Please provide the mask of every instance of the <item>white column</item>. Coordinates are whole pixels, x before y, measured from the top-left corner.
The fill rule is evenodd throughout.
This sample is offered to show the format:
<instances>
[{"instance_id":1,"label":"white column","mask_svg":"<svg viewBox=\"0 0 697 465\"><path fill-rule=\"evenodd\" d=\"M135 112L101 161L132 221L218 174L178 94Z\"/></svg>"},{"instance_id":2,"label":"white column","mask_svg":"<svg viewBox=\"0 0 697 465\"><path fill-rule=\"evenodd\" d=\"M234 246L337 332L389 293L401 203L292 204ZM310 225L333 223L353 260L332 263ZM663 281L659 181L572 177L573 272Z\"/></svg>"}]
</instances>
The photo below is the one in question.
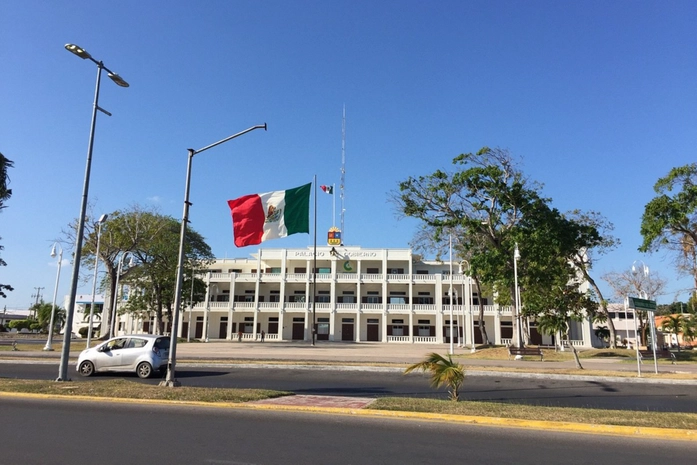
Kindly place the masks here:
<instances>
[{"instance_id":1,"label":"white column","mask_svg":"<svg viewBox=\"0 0 697 465\"><path fill-rule=\"evenodd\" d=\"M285 312L281 310L278 315L279 315L279 330L278 337L280 341L284 340L284 336ZM281 298L283 298L282 295Z\"/></svg>"},{"instance_id":2,"label":"white column","mask_svg":"<svg viewBox=\"0 0 697 465\"><path fill-rule=\"evenodd\" d=\"M203 327L204 331L203 338L207 342L209 338L208 329L208 324L210 309L210 285L211 273L210 270L207 274L206 285L206 290L205 299L206 305L205 309Z\"/></svg>"},{"instance_id":3,"label":"white column","mask_svg":"<svg viewBox=\"0 0 697 465\"><path fill-rule=\"evenodd\" d=\"M233 337L232 331L233 323L233 311L234 301L235 283L236 273L231 271L230 276L230 283L229 290L230 288L228 307L228 321L226 339L231 341Z\"/></svg>"}]
</instances>

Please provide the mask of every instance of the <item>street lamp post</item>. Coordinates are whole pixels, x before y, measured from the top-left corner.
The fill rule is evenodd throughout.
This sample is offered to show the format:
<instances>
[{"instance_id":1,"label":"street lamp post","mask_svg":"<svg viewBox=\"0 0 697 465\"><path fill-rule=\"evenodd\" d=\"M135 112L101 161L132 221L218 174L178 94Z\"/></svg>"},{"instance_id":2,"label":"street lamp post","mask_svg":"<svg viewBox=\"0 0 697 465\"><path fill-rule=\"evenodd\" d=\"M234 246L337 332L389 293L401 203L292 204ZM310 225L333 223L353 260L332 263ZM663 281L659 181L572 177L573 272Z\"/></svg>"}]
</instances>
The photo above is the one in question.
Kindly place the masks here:
<instances>
[{"instance_id":1,"label":"street lamp post","mask_svg":"<svg viewBox=\"0 0 697 465\"><path fill-rule=\"evenodd\" d=\"M119 283L122 272L123 261L128 252L127 252L120 255L119 263L117 269L116 280L112 302L111 314L109 324L109 336L114 338L116 331L116 314L118 301L119 287ZM134 262L132 254L128 261L129 268L133 266Z\"/></svg>"},{"instance_id":2,"label":"street lamp post","mask_svg":"<svg viewBox=\"0 0 697 465\"><path fill-rule=\"evenodd\" d=\"M108 216L107 214L103 214L98 221L97 243L95 255L95 260L92 292L91 297L91 302L89 318L89 325L87 335L86 348L90 347L93 328L93 318L95 307L95 299L96 287L98 276L99 256L101 232L102 225L105 223Z\"/></svg>"},{"instance_id":3,"label":"street lamp post","mask_svg":"<svg viewBox=\"0 0 697 465\"><path fill-rule=\"evenodd\" d=\"M267 130L267 124L256 125L198 150L188 149L188 158L182 221L181 225L177 272L175 291L174 312L171 337L166 379L159 384L162 386L175 387L181 384L175 379L176 357L177 337L179 316L180 312L183 277L183 268L186 227L188 220L190 185L192 162L194 155L219 145L247 133L257 129L262 129Z\"/></svg>"},{"instance_id":4,"label":"street lamp post","mask_svg":"<svg viewBox=\"0 0 697 465\"><path fill-rule=\"evenodd\" d=\"M129 87L128 83L117 74L105 67L102 61L97 61L85 50L74 44L66 44L65 49L83 59L88 59L97 65L97 74L95 92L91 122L89 140L81 206L76 234L76 240L71 287L68 304L66 311L66 321L64 335L64 342L62 350L57 381L68 381L67 373L70 349L70 338L79 278L79 269L81 257L88 195L94 137L95 131L97 110L111 116L109 112L98 106L101 73L102 69L106 70L110 79L121 87Z\"/></svg>"},{"instance_id":5,"label":"street lamp post","mask_svg":"<svg viewBox=\"0 0 697 465\"><path fill-rule=\"evenodd\" d=\"M187 339L187 342L190 342L190 337L192 322L192 309L193 305L194 285L195 278L194 275L194 269L192 265L191 284L191 288L190 301L188 315Z\"/></svg>"},{"instance_id":6,"label":"street lamp post","mask_svg":"<svg viewBox=\"0 0 697 465\"><path fill-rule=\"evenodd\" d=\"M453 322L453 277L452 254L452 234L450 234L449 245L449 290L450 304L449 313L450 317L449 326L449 353L451 356L454 352Z\"/></svg>"},{"instance_id":7,"label":"street lamp post","mask_svg":"<svg viewBox=\"0 0 697 465\"><path fill-rule=\"evenodd\" d=\"M471 339L470 347L471 353L476 353L475 340L475 332L473 315L472 304L472 285L470 273L471 267L467 260L462 260L461 267L464 262L467 266L466 270L469 272L465 276L465 280L463 284L463 323L464 323L466 314L469 314L470 321ZM466 268L462 268L463 275ZM463 336L464 334L464 324L463 325Z\"/></svg>"},{"instance_id":8,"label":"street lamp post","mask_svg":"<svg viewBox=\"0 0 697 465\"><path fill-rule=\"evenodd\" d=\"M515 296L515 301L517 334L517 347L522 349L523 345L522 331L521 324L520 293L518 285L517 264L518 260L520 259L520 255L517 242L515 243L514 254L514 274ZM522 358L522 356L516 356L518 357Z\"/></svg>"},{"instance_id":9,"label":"street lamp post","mask_svg":"<svg viewBox=\"0 0 697 465\"><path fill-rule=\"evenodd\" d=\"M647 316L651 333L651 343L654 360L654 366L655 372L657 375L658 371L656 349L656 333L654 312L650 310L647 310ZM639 260L642 264L640 269L636 267L637 260L632 265L632 272L635 276L641 274L648 279L650 275L649 268L643 261ZM644 299L648 299L648 293L642 289L639 289L640 297ZM636 309L634 309L634 313L636 316Z\"/></svg>"},{"instance_id":10,"label":"street lamp post","mask_svg":"<svg viewBox=\"0 0 697 465\"><path fill-rule=\"evenodd\" d=\"M52 344L56 303L57 293L59 283L62 261L63 248L57 243L54 243L50 255L54 259L56 255L56 249L57 245L60 250L59 254L57 271L53 297L52 309L51 314L49 326L49 333L46 345L43 349L45 351L53 351Z\"/></svg>"}]
</instances>

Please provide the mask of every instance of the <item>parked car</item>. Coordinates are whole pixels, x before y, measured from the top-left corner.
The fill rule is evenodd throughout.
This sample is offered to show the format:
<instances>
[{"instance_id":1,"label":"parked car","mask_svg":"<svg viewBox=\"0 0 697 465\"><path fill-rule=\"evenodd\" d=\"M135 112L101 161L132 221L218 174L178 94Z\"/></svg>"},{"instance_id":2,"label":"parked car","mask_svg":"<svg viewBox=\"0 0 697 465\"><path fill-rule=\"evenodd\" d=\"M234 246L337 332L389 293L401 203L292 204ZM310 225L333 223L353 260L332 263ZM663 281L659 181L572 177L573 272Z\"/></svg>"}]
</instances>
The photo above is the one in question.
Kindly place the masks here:
<instances>
[{"instance_id":1,"label":"parked car","mask_svg":"<svg viewBox=\"0 0 697 465\"><path fill-rule=\"evenodd\" d=\"M170 337L144 334L142 335L129 335L114 337L94 347L83 350L78 357L76 369L82 376L90 376L96 372L134 372L141 378L148 378L156 371L163 371L167 366L170 343Z\"/></svg>"}]
</instances>

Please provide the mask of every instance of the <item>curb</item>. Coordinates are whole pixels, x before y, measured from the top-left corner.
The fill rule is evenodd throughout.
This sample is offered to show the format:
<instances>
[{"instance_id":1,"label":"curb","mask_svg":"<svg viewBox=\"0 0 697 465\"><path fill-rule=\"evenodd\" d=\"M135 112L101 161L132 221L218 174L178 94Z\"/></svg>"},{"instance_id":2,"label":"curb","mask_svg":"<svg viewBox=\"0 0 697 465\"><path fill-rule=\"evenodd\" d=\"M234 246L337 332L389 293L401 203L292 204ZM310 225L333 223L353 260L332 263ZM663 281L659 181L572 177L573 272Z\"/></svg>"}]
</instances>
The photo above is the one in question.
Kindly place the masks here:
<instances>
[{"instance_id":1,"label":"curb","mask_svg":"<svg viewBox=\"0 0 697 465\"><path fill-rule=\"evenodd\" d=\"M647 439L683 441L697 442L697 430L684 430L661 428L586 424L580 423L509 419L494 417L463 416L446 414L343 408L242 403L212 403L192 401L176 401L145 399L138 399L78 396L64 396L49 394L17 393L0 392L0 398L20 398L69 401L106 402L128 404L149 404L187 407L186 406L248 410L264 410L298 412L339 415L387 418L405 420L420 420L432 422L443 422L492 427L499 427L560 432L618 436L625 437L638 437Z\"/></svg>"}]
</instances>

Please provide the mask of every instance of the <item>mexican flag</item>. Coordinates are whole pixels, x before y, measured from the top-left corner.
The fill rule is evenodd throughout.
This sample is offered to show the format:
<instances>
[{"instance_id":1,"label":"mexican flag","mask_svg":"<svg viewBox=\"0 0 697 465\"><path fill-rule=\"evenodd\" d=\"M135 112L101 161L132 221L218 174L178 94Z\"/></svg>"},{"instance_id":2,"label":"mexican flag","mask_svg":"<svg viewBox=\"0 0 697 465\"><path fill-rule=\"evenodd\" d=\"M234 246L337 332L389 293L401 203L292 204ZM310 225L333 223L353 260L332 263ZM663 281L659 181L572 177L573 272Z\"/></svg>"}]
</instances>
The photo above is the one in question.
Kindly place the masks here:
<instances>
[{"instance_id":1,"label":"mexican flag","mask_svg":"<svg viewBox=\"0 0 697 465\"><path fill-rule=\"evenodd\" d=\"M246 195L233 200L227 201L231 211L233 224L234 242L237 247L256 245L268 240L279 238L298 233L309 233L309 202L311 187L311 183L289 190Z\"/></svg>"}]
</instances>

